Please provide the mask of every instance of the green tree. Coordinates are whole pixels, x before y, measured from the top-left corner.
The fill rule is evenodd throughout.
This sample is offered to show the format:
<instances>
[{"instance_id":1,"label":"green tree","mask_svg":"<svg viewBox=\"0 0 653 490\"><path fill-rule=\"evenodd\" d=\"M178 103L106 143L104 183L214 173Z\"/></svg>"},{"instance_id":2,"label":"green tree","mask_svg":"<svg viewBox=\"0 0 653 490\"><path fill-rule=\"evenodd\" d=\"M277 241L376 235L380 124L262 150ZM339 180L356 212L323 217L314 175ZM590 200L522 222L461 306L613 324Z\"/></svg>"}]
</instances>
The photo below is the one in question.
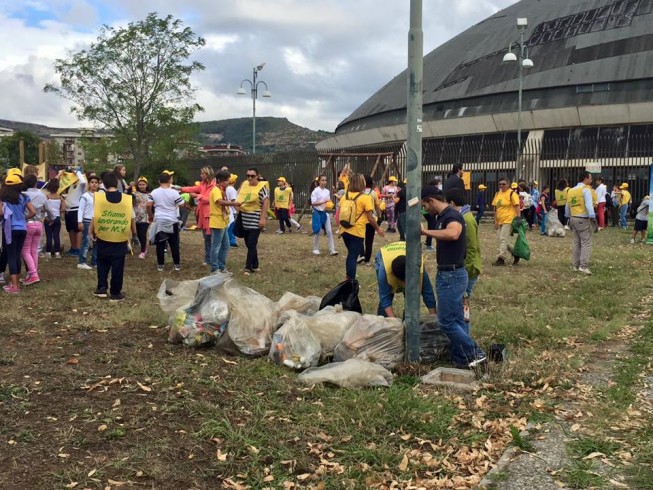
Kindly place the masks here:
<instances>
[{"instance_id":1,"label":"green tree","mask_svg":"<svg viewBox=\"0 0 653 490\"><path fill-rule=\"evenodd\" d=\"M47 141L45 150L46 154L46 160L48 164L53 165L61 165L64 163L63 158L63 151L61 146L56 140L52 139Z\"/></svg>"},{"instance_id":2,"label":"green tree","mask_svg":"<svg viewBox=\"0 0 653 490\"><path fill-rule=\"evenodd\" d=\"M111 130L123 153L133 157L135 179L141 172L141 167L148 164L152 147L170 136L169 128L175 129L180 125L191 124L195 114L203 108L192 101L194 90L190 82L191 73L205 69L202 64L188 59L205 44L205 40L171 16L159 18L156 13L150 13L145 19L121 28L103 26L96 42L87 49L72 53L70 59L56 59L55 68L61 82L59 86L49 84L43 89L74 102L72 110L80 120L94 121Z\"/></svg>"},{"instance_id":3,"label":"green tree","mask_svg":"<svg viewBox=\"0 0 653 490\"><path fill-rule=\"evenodd\" d=\"M24 163L33 164L38 164L38 146L41 140L37 135L27 130L20 130L15 132L10 136L0 139L0 158L3 162L3 165L8 168L20 166L20 149L19 151L20 140L22 139L24 143Z\"/></svg>"}]
</instances>

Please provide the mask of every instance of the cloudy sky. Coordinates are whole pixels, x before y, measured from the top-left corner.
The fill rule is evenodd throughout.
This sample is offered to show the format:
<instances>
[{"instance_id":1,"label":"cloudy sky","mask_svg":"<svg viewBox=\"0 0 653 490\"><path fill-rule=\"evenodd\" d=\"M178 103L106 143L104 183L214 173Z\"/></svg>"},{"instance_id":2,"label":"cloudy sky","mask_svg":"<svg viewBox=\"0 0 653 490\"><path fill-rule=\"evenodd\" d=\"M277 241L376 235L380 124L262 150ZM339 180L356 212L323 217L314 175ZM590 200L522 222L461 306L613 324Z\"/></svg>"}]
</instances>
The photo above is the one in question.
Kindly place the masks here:
<instances>
[{"instance_id":1,"label":"cloudy sky","mask_svg":"<svg viewBox=\"0 0 653 490\"><path fill-rule=\"evenodd\" d=\"M208 120L251 116L251 98L235 95L242 78L251 78L254 65L266 62L259 79L267 82L273 98L258 99L256 115L282 117L306 127L330 131L376 91L406 67L407 59L407 34L409 26L409 0L403 0L8 0L0 0L0 92L3 102L0 106L0 118L63 127L76 127L81 125L69 112L69 102L42 91L45 83L56 82L53 60L85 47L97 37L99 26L103 24L118 26L144 18L148 12L156 11L162 16L169 14L181 19L208 43L196 56L207 68L194 77L197 101L206 109L197 120ZM467 28L511 4L515 0L423 0L424 54Z\"/></svg>"}]
</instances>

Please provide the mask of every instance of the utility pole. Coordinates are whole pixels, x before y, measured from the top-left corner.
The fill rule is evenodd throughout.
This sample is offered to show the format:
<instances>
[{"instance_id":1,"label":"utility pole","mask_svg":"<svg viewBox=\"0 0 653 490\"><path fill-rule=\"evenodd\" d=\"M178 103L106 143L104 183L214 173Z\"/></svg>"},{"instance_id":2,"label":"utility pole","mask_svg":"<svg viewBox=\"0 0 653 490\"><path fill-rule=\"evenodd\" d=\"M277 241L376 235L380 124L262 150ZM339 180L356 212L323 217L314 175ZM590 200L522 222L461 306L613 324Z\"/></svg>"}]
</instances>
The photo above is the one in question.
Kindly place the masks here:
<instances>
[{"instance_id":1,"label":"utility pole","mask_svg":"<svg viewBox=\"0 0 653 490\"><path fill-rule=\"evenodd\" d=\"M407 136L407 173L406 248L405 326L406 332L406 361L411 362L418 362L420 358L419 350L420 344L420 298L421 294L420 267L422 258L420 230L421 226L422 137L423 54L422 7L422 0L410 0L410 27L408 38Z\"/></svg>"}]
</instances>

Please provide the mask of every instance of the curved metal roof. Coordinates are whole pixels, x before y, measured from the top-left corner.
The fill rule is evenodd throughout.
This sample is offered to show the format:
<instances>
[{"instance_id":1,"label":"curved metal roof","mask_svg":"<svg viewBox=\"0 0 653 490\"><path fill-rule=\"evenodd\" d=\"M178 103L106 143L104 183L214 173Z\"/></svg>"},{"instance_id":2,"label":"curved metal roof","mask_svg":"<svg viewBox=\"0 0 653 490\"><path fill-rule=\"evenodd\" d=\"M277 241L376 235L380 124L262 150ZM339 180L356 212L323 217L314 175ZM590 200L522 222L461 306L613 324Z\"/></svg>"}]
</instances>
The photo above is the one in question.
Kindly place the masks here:
<instances>
[{"instance_id":1,"label":"curved metal roof","mask_svg":"<svg viewBox=\"0 0 653 490\"><path fill-rule=\"evenodd\" d=\"M526 43L535 67L524 71L523 86L525 91L608 82L621 82L653 78L653 0L522 0L474 26L424 56L423 100L425 121L438 118L425 109L427 105L472 98L477 101L504 93L515 93L518 89L517 68L516 63L511 66L502 65L501 61L510 43L518 40L517 17L527 17L529 26L526 31ZM386 125L388 113L406 109L406 70L374 94L339 125L336 134Z\"/></svg>"}]
</instances>

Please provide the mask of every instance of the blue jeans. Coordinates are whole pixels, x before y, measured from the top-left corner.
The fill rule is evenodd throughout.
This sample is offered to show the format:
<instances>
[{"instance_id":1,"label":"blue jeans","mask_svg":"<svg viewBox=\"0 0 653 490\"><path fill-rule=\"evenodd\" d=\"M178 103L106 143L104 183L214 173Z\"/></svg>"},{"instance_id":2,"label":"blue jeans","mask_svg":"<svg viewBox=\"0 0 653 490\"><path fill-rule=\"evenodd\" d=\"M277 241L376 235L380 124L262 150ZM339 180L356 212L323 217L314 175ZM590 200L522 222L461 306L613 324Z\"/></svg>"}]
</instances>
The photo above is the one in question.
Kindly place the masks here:
<instances>
[{"instance_id":1,"label":"blue jeans","mask_svg":"<svg viewBox=\"0 0 653 490\"><path fill-rule=\"evenodd\" d=\"M82 264L86 263L88 251L90 247L90 239L89 232L90 222L84 222L83 225L82 237L79 258L79 263ZM95 246L92 249L91 262L91 266L97 266L97 250Z\"/></svg>"},{"instance_id":2,"label":"blue jeans","mask_svg":"<svg viewBox=\"0 0 653 490\"><path fill-rule=\"evenodd\" d=\"M223 271L226 269L226 262L227 256L230 246L228 232L226 228L219 229L211 228L212 235L211 236L211 243L210 258L211 272L214 272L218 270Z\"/></svg>"},{"instance_id":3,"label":"blue jeans","mask_svg":"<svg viewBox=\"0 0 653 490\"><path fill-rule=\"evenodd\" d=\"M623 228L627 228L627 215L628 205L623 205L619 207L620 221L620 226Z\"/></svg>"},{"instance_id":4,"label":"blue jeans","mask_svg":"<svg viewBox=\"0 0 653 490\"><path fill-rule=\"evenodd\" d=\"M233 221L228 227L228 234L230 246L237 246L237 240L235 236L233 231L235 223L235 221Z\"/></svg>"},{"instance_id":5,"label":"blue jeans","mask_svg":"<svg viewBox=\"0 0 653 490\"><path fill-rule=\"evenodd\" d=\"M465 294L468 299L468 301L471 300L472 294L473 289L477 282L480 276L477 276L473 278L468 278L468 284L466 289ZM470 307L470 321L465 322L465 329L468 336L471 329L471 304Z\"/></svg>"},{"instance_id":6,"label":"blue jeans","mask_svg":"<svg viewBox=\"0 0 653 490\"><path fill-rule=\"evenodd\" d=\"M460 367L467 367L470 362L486 355L467 332L463 314L463 297L468 285L467 271L463 268L455 271L438 271L436 275L437 315L439 325L450 341L450 358L453 365Z\"/></svg>"},{"instance_id":7,"label":"blue jeans","mask_svg":"<svg viewBox=\"0 0 653 490\"><path fill-rule=\"evenodd\" d=\"M349 233L342 233L342 238L348 251L346 259L346 274L347 278L352 280L356 278L357 260L364 248L364 238L355 236Z\"/></svg>"},{"instance_id":8,"label":"blue jeans","mask_svg":"<svg viewBox=\"0 0 653 490\"><path fill-rule=\"evenodd\" d=\"M546 224L548 217L548 213L544 214L546 213L542 212L541 217L541 223L540 221L541 229L541 234L545 234L546 232Z\"/></svg>"}]
</instances>

